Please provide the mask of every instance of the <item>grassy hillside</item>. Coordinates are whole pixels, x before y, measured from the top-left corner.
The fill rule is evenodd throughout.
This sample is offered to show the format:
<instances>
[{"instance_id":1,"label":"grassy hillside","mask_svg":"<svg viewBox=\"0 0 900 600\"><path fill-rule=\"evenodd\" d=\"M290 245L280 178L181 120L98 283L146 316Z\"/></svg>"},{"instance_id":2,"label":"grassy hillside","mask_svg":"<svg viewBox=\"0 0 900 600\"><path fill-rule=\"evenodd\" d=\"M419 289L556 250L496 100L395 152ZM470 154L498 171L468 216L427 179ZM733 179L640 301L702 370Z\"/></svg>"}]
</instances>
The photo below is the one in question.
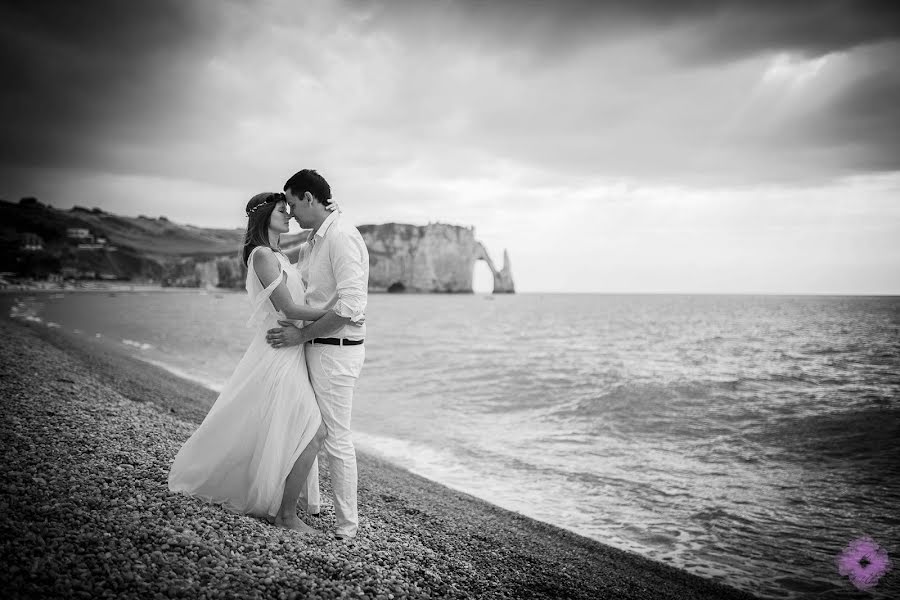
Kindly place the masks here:
<instances>
[{"instance_id":1,"label":"grassy hillside","mask_svg":"<svg viewBox=\"0 0 900 600\"><path fill-rule=\"evenodd\" d=\"M218 256L238 251L243 238L243 230L207 229L173 223L164 217L150 218L142 216L137 218L119 216L96 209L91 210L77 207L67 211L35 203L19 204L0 201L0 221L2 228L0 235L4 240L19 239L23 233L29 232L37 234L49 245L66 242L66 228L87 228L96 237L105 237L111 245L133 250L140 254L172 257L177 256Z\"/></svg>"},{"instance_id":2,"label":"grassy hillside","mask_svg":"<svg viewBox=\"0 0 900 600\"><path fill-rule=\"evenodd\" d=\"M245 270L238 257L244 235L244 229L209 229L174 223L163 217L125 217L100 210L77 207L70 210L59 210L30 198L13 203L0 200L0 271L13 273L21 277L44 278L56 275L78 278L99 278L149 281L178 286L208 285L212 270L218 274L216 285L242 288ZM92 237L88 240L70 239L67 234L69 228L87 229ZM306 233L282 236L282 247L289 247L306 239ZM102 237L106 244L96 248L79 247L79 243L96 241ZM34 246L34 236L38 236L43 246L40 250Z\"/></svg>"},{"instance_id":3,"label":"grassy hillside","mask_svg":"<svg viewBox=\"0 0 900 600\"><path fill-rule=\"evenodd\" d=\"M243 241L244 230L207 229L173 223L164 217L124 217L99 210L77 207L70 210L62 210L42 204L33 199L24 199L18 203L0 201L0 271L12 272L21 276L43 278L54 274L81 273L90 276L122 279L165 281L174 269L180 273L190 269L192 264L225 256L236 256ZM66 235L69 228L88 229L92 240L72 240ZM101 238L105 239L105 246L93 249L79 248L79 242L95 241ZM38 235L44 248L26 247L26 242Z\"/></svg>"}]
</instances>

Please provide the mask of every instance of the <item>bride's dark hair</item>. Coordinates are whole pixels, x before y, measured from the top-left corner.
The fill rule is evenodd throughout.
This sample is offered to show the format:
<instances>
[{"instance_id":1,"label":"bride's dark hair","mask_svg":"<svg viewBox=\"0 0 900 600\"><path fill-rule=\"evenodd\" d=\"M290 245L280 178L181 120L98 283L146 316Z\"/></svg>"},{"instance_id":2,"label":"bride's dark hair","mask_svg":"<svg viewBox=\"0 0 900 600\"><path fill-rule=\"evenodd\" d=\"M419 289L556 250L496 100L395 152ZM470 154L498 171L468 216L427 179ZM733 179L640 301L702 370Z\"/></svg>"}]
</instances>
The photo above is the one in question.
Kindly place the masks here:
<instances>
[{"instance_id":1,"label":"bride's dark hair","mask_svg":"<svg viewBox=\"0 0 900 600\"><path fill-rule=\"evenodd\" d=\"M285 194L268 192L258 194L252 197L246 205L246 211L248 222L242 252L243 263L247 265L250 254L256 247L261 246L271 247L268 232L268 227L272 213L279 202L285 201Z\"/></svg>"}]
</instances>

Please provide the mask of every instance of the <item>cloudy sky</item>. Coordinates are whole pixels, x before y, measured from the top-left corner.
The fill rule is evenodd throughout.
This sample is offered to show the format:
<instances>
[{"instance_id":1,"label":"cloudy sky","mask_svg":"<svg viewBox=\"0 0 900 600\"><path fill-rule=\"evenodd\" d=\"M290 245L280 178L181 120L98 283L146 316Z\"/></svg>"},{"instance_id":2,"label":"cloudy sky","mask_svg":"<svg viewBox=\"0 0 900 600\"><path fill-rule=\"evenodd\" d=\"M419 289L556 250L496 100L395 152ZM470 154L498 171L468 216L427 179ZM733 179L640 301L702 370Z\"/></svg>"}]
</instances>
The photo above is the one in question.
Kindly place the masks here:
<instances>
[{"instance_id":1,"label":"cloudy sky","mask_svg":"<svg viewBox=\"0 0 900 600\"><path fill-rule=\"evenodd\" d=\"M352 223L407 222L471 225L498 263L507 247L519 291L627 292L900 293L900 9L887 2L821 0L817 2L711 0L602 2L504 0L376 1L93 1L84 2L7 2L0 8L2 141L0 145L0 197L13 201L28 194L61 208L82 205L130 215L147 214L201 226L242 227L244 202L257 191L280 190L286 178L301 167L317 168L328 180ZM490 286L485 267L477 268L476 286Z\"/></svg>"}]
</instances>

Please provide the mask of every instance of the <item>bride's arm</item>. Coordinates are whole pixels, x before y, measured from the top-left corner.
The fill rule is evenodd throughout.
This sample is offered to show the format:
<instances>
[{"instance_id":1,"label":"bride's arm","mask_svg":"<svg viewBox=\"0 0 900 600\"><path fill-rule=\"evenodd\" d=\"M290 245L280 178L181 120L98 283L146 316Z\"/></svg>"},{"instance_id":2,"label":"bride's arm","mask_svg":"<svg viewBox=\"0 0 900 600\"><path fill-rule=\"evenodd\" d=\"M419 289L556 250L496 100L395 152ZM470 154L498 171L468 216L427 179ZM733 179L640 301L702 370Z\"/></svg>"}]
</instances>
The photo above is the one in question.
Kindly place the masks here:
<instances>
[{"instance_id":1,"label":"bride's arm","mask_svg":"<svg viewBox=\"0 0 900 600\"><path fill-rule=\"evenodd\" d=\"M296 264L299 259L301 251L306 243L306 236L304 235L294 243L282 247L281 252L286 255L291 263Z\"/></svg>"},{"instance_id":2,"label":"bride's arm","mask_svg":"<svg viewBox=\"0 0 900 600\"><path fill-rule=\"evenodd\" d=\"M295 234L283 234L280 239L281 253L288 257L289 261L293 264L297 263L303 250L308 244L308 239L313 230L309 229L302 229Z\"/></svg>"},{"instance_id":3,"label":"bride's arm","mask_svg":"<svg viewBox=\"0 0 900 600\"><path fill-rule=\"evenodd\" d=\"M294 301L283 279L269 297L276 309L284 314L288 319L314 321L325 315L328 311L297 305ZM263 286L268 287L277 279L282 277L281 265L271 249L264 248L254 253L253 259L253 267Z\"/></svg>"}]
</instances>

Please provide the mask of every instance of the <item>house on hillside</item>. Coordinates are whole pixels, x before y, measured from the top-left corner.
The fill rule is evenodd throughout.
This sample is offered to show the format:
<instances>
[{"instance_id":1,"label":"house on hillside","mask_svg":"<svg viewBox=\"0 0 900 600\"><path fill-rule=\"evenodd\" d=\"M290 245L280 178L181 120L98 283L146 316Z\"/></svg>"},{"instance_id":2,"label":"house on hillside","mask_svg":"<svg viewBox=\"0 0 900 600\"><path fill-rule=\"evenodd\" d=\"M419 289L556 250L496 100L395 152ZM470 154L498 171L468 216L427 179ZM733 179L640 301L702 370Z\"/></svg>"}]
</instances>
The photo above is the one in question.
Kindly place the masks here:
<instances>
[{"instance_id":1,"label":"house on hillside","mask_svg":"<svg viewBox=\"0 0 900 600\"><path fill-rule=\"evenodd\" d=\"M44 248L44 242L42 238L36 234L30 232L22 234L20 249L26 251L33 252L42 251Z\"/></svg>"},{"instance_id":2,"label":"house on hillside","mask_svg":"<svg viewBox=\"0 0 900 600\"><path fill-rule=\"evenodd\" d=\"M73 266L66 266L61 268L60 273L61 277L65 280L90 279L96 279L97 275L96 271L83 269Z\"/></svg>"},{"instance_id":3,"label":"house on hillside","mask_svg":"<svg viewBox=\"0 0 900 600\"><path fill-rule=\"evenodd\" d=\"M109 245L107 238L103 237L99 237L89 236L88 238L78 240L81 242L77 244L77 250L101 250L114 251L118 249L115 246Z\"/></svg>"},{"instance_id":4,"label":"house on hillside","mask_svg":"<svg viewBox=\"0 0 900 600\"><path fill-rule=\"evenodd\" d=\"M89 229L83 228L67 228L66 234L69 239L76 240L93 241L93 237Z\"/></svg>"}]
</instances>

